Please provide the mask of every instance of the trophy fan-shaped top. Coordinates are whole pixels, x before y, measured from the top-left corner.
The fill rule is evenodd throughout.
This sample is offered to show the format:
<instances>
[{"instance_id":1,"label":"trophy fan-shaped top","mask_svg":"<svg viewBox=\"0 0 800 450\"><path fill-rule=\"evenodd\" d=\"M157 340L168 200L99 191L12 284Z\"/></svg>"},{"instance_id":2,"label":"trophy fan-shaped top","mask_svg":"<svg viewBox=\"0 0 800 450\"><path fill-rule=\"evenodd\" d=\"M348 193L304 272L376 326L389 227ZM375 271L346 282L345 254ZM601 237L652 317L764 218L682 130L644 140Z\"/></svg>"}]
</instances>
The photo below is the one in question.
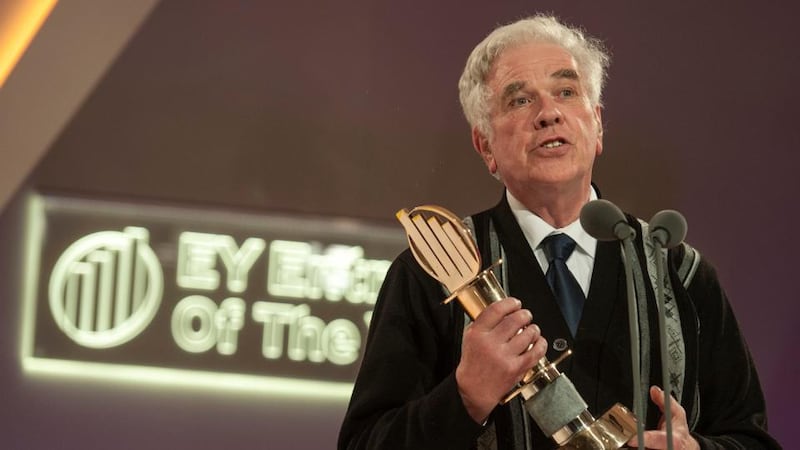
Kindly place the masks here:
<instances>
[{"instance_id":1,"label":"trophy fan-shaped top","mask_svg":"<svg viewBox=\"0 0 800 450\"><path fill-rule=\"evenodd\" d=\"M450 292L454 292L469 282L479 274L481 265L480 255L469 231L455 214L444 208L432 205L422 205L411 210L401 209L395 215L405 229L411 251L423 269L447 288Z\"/></svg>"}]
</instances>

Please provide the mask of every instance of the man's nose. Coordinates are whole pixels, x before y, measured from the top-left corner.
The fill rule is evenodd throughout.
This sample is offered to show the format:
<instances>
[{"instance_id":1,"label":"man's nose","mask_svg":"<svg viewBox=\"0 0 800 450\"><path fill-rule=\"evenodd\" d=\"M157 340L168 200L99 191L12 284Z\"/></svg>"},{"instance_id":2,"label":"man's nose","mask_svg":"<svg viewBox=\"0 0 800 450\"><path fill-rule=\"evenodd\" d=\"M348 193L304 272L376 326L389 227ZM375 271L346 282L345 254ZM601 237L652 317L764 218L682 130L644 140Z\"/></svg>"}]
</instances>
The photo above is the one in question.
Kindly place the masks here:
<instances>
[{"instance_id":1,"label":"man's nose","mask_svg":"<svg viewBox=\"0 0 800 450\"><path fill-rule=\"evenodd\" d=\"M535 128L538 129L546 128L562 122L563 117L557 103L552 98L543 98L541 101L541 106L535 118L534 123Z\"/></svg>"}]
</instances>

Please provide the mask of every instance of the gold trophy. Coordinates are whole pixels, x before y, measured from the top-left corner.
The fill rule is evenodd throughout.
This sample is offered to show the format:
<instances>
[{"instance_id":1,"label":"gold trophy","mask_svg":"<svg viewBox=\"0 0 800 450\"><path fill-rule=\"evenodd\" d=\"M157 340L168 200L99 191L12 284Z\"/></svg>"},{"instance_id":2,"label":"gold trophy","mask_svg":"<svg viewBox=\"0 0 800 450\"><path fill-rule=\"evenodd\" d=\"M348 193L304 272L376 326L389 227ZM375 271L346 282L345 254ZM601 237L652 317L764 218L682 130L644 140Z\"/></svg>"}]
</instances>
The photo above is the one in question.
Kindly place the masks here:
<instances>
[{"instance_id":1,"label":"gold trophy","mask_svg":"<svg viewBox=\"0 0 800 450\"><path fill-rule=\"evenodd\" d=\"M418 262L425 271L445 286L451 294L444 303L457 299L469 317L474 320L491 303L508 297L494 275L493 269L501 264L501 259L485 270L481 271L481 257L469 231L458 217L442 207L427 205L417 207L409 211L402 209L395 214L405 229L411 251ZM563 449L611 450L621 448L637 431L636 419L628 409L617 403L597 420L587 409L586 404L570 380L556 368L557 364L570 355L572 351L568 350L552 363L545 357L541 358L501 403L506 403L516 396L521 394L526 409L543 432L551 437Z\"/></svg>"}]
</instances>

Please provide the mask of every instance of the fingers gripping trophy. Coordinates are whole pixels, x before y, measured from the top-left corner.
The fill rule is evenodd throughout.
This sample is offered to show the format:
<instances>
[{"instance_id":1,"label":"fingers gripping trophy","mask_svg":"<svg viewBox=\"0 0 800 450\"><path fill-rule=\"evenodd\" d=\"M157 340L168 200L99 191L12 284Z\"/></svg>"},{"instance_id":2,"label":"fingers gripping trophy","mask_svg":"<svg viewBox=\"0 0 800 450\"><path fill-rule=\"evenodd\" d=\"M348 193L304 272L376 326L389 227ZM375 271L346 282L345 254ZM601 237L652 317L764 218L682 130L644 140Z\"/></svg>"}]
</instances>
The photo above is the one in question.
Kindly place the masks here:
<instances>
[{"instance_id":1,"label":"fingers gripping trophy","mask_svg":"<svg viewBox=\"0 0 800 450\"><path fill-rule=\"evenodd\" d=\"M415 258L424 270L442 284L451 294L443 303L457 299L469 317L474 321L489 304L508 297L492 271L503 262L499 260L486 270L481 271L481 259L476 245L469 231L457 216L442 207L426 205L417 207L411 210L401 209L396 215L406 232L410 248ZM502 403L506 403L521 394L526 409L543 432L554 440L562 449L619 449L636 433L636 420L629 410L617 403L597 420L587 409L587 405L570 380L555 367L572 352L568 350L552 363L545 357L541 358L533 368L529 369L517 386L506 396Z\"/></svg>"}]
</instances>

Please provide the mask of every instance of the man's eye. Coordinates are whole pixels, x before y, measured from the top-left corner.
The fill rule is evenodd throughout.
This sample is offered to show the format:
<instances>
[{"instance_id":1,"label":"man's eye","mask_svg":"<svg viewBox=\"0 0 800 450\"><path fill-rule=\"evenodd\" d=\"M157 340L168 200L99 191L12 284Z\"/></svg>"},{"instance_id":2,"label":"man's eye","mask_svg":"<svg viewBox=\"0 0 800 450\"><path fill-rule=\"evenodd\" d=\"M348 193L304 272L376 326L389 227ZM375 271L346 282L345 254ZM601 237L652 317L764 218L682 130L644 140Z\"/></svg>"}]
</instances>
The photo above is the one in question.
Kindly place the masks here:
<instances>
[{"instance_id":1,"label":"man's eye","mask_svg":"<svg viewBox=\"0 0 800 450\"><path fill-rule=\"evenodd\" d=\"M511 100L510 105L513 106L521 106L530 103L530 99L526 97L518 97L520 98L515 98Z\"/></svg>"},{"instance_id":2,"label":"man's eye","mask_svg":"<svg viewBox=\"0 0 800 450\"><path fill-rule=\"evenodd\" d=\"M572 97L576 95L576 92L571 88L565 88L560 91L560 96L565 98Z\"/></svg>"}]
</instances>

